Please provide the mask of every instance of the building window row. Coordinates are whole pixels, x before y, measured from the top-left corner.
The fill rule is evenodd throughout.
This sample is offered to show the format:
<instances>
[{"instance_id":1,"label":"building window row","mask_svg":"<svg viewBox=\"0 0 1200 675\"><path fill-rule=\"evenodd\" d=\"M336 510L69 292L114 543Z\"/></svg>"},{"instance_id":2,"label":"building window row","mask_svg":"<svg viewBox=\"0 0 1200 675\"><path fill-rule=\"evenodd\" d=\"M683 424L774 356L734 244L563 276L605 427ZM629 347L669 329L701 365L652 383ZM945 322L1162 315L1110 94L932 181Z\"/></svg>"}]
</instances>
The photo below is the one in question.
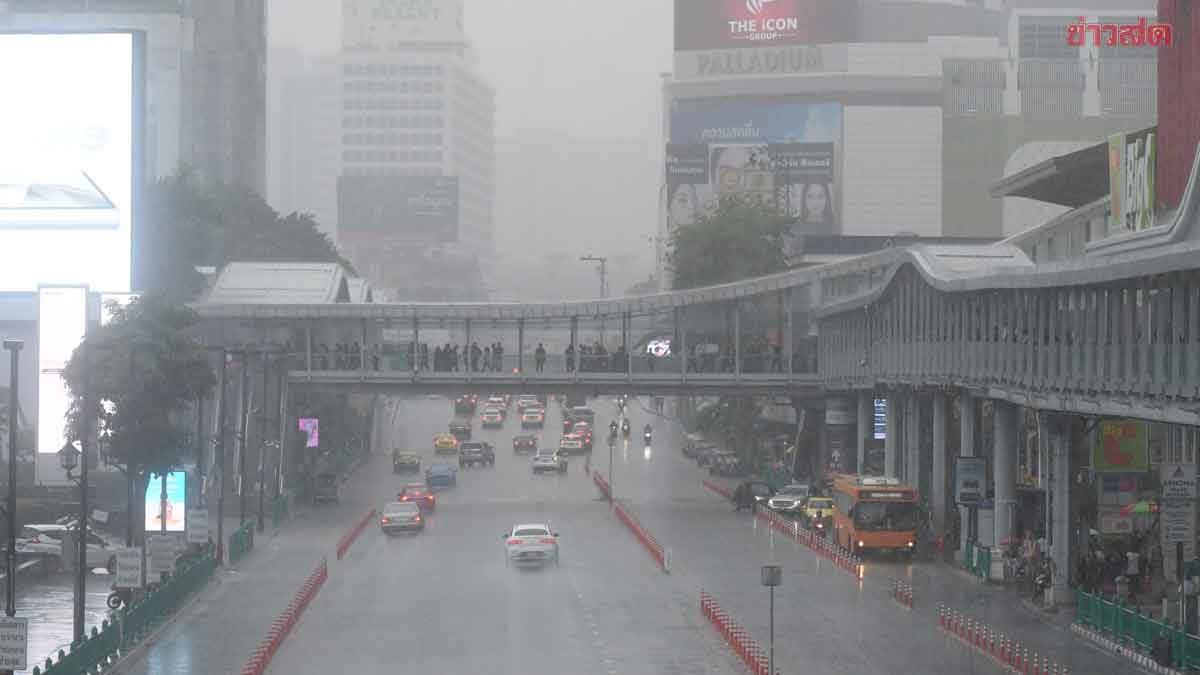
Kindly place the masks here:
<instances>
[{"instance_id":1,"label":"building window row","mask_svg":"<svg viewBox=\"0 0 1200 675\"><path fill-rule=\"evenodd\" d=\"M349 76L388 76L439 77L445 74L445 66L438 64L343 64L343 74Z\"/></svg>"},{"instance_id":2,"label":"building window row","mask_svg":"<svg viewBox=\"0 0 1200 675\"><path fill-rule=\"evenodd\" d=\"M430 151L420 150L416 151L374 150L348 150L343 152L343 160L349 162L441 162L444 154L440 151Z\"/></svg>"},{"instance_id":3,"label":"building window row","mask_svg":"<svg viewBox=\"0 0 1200 675\"><path fill-rule=\"evenodd\" d=\"M444 86L442 82L399 80L401 81L379 80L365 80L361 81L348 81L343 83L343 91L347 93L440 93L444 91Z\"/></svg>"},{"instance_id":4,"label":"building window row","mask_svg":"<svg viewBox=\"0 0 1200 675\"><path fill-rule=\"evenodd\" d=\"M344 102L344 110L444 110L445 104L443 99L432 97L417 97L404 99L379 98L359 99L349 99Z\"/></svg>"},{"instance_id":5,"label":"building window row","mask_svg":"<svg viewBox=\"0 0 1200 675\"><path fill-rule=\"evenodd\" d=\"M423 145L438 146L443 145L443 134L425 133L351 133L343 135L343 144L348 145L392 145L419 146Z\"/></svg>"},{"instance_id":6,"label":"building window row","mask_svg":"<svg viewBox=\"0 0 1200 675\"><path fill-rule=\"evenodd\" d=\"M432 167L352 167L346 169L344 173L348 176L439 176L443 173L440 168Z\"/></svg>"},{"instance_id":7,"label":"building window row","mask_svg":"<svg viewBox=\"0 0 1200 675\"><path fill-rule=\"evenodd\" d=\"M345 118L343 126L348 129L367 128L411 128L424 129L441 128L443 124L443 119L441 115L431 116L420 115L410 116L399 115L401 116L349 116Z\"/></svg>"}]
</instances>

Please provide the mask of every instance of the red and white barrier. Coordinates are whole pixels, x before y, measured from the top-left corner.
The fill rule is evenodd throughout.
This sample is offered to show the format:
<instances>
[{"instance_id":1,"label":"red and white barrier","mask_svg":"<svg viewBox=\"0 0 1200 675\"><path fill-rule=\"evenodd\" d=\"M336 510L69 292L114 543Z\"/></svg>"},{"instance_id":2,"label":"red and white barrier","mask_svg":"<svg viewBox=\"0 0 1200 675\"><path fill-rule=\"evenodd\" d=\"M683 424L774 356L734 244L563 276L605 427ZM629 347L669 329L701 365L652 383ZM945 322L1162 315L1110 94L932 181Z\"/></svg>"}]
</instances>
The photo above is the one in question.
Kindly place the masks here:
<instances>
[{"instance_id":1,"label":"red and white barrier","mask_svg":"<svg viewBox=\"0 0 1200 675\"><path fill-rule=\"evenodd\" d=\"M733 500L733 493L728 489L720 485L707 480L702 480L702 485L706 488L729 500Z\"/></svg>"},{"instance_id":2,"label":"red and white barrier","mask_svg":"<svg viewBox=\"0 0 1200 675\"><path fill-rule=\"evenodd\" d=\"M908 609L912 609L914 605L913 595L913 588L910 584L899 579L892 579L892 598Z\"/></svg>"},{"instance_id":3,"label":"red and white barrier","mask_svg":"<svg viewBox=\"0 0 1200 675\"><path fill-rule=\"evenodd\" d=\"M1069 675L1069 670L1067 666L1059 664L1048 657L1041 657L1035 652L1031 652L1018 641L1008 638L1004 633L992 630L988 626L944 605L939 605L938 610L939 628L954 636L969 647L995 660L1009 671L1021 675Z\"/></svg>"},{"instance_id":4,"label":"red and white barrier","mask_svg":"<svg viewBox=\"0 0 1200 675\"><path fill-rule=\"evenodd\" d=\"M610 487L607 481L603 479L597 471L592 473L593 480L595 484L606 499L611 499Z\"/></svg>"},{"instance_id":5,"label":"red and white barrier","mask_svg":"<svg viewBox=\"0 0 1200 675\"><path fill-rule=\"evenodd\" d=\"M377 513L376 509L372 508L345 534L338 540L336 551L336 559L341 560L357 538Z\"/></svg>"},{"instance_id":6,"label":"red and white barrier","mask_svg":"<svg viewBox=\"0 0 1200 675\"><path fill-rule=\"evenodd\" d=\"M656 539L619 500L614 504L614 509L618 517L635 535L664 571L669 573L669 553Z\"/></svg>"},{"instance_id":7,"label":"red and white barrier","mask_svg":"<svg viewBox=\"0 0 1200 675\"><path fill-rule=\"evenodd\" d=\"M240 675L262 675L287 636L307 607L328 578L327 562L323 558L281 614L273 621L267 635L259 644L242 670Z\"/></svg>"},{"instance_id":8,"label":"red and white barrier","mask_svg":"<svg viewBox=\"0 0 1200 675\"><path fill-rule=\"evenodd\" d=\"M769 660L766 653L741 625L727 613L709 593L700 590L700 607L703 614L751 671L755 675L769 675ZM775 675L780 675L777 669Z\"/></svg>"},{"instance_id":9,"label":"red and white barrier","mask_svg":"<svg viewBox=\"0 0 1200 675\"><path fill-rule=\"evenodd\" d=\"M798 522L786 519L758 503L755 507L755 517L802 544L833 563L838 567L857 576L861 577L863 569L861 559L828 539L817 535L811 530L800 527Z\"/></svg>"}]
</instances>

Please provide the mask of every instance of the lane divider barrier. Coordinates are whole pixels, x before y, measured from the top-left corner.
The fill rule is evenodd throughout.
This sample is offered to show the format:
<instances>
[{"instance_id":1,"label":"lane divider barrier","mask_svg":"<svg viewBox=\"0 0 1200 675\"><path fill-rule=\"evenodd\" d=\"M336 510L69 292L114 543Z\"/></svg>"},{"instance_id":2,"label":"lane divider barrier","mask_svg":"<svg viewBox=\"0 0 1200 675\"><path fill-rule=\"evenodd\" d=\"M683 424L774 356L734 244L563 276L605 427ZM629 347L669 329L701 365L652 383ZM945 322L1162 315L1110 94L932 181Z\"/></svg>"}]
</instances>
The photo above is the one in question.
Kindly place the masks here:
<instances>
[{"instance_id":1,"label":"lane divider barrier","mask_svg":"<svg viewBox=\"0 0 1200 675\"><path fill-rule=\"evenodd\" d=\"M899 579L892 579L892 598L908 609L912 609L914 605L913 596L913 588L910 584Z\"/></svg>"},{"instance_id":2,"label":"lane divider barrier","mask_svg":"<svg viewBox=\"0 0 1200 675\"><path fill-rule=\"evenodd\" d=\"M592 476L595 484L606 499L611 499L609 483L603 478L597 472L593 472Z\"/></svg>"},{"instance_id":3,"label":"lane divider barrier","mask_svg":"<svg viewBox=\"0 0 1200 675\"><path fill-rule=\"evenodd\" d=\"M657 562L663 571L669 573L670 556L669 549L664 548L656 539L624 505L617 500L614 504L614 509L618 517L629 528Z\"/></svg>"},{"instance_id":4,"label":"lane divider barrier","mask_svg":"<svg viewBox=\"0 0 1200 675\"><path fill-rule=\"evenodd\" d=\"M720 634L725 641L748 667L753 675L770 675L768 654L730 614L724 610L710 594L701 589L700 594L700 609L703 614ZM777 668L775 675L780 675Z\"/></svg>"},{"instance_id":5,"label":"lane divider barrier","mask_svg":"<svg viewBox=\"0 0 1200 675\"><path fill-rule=\"evenodd\" d=\"M298 621L300 617L328 578L327 563L323 558L283 611L272 623L267 635L259 644L242 670L240 675L262 675L287 636Z\"/></svg>"},{"instance_id":6,"label":"lane divider barrier","mask_svg":"<svg viewBox=\"0 0 1200 675\"><path fill-rule=\"evenodd\" d=\"M823 536L819 536L812 530L801 527L798 521L786 519L761 504L755 504L755 518L767 523L777 530L811 549L818 555L828 560L838 567L862 579L864 568L860 558Z\"/></svg>"},{"instance_id":7,"label":"lane divider barrier","mask_svg":"<svg viewBox=\"0 0 1200 675\"><path fill-rule=\"evenodd\" d=\"M340 538L337 544L336 555L337 560L342 560L348 550L368 524L374 518L377 513L376 509L372 508L361 518L355 524L349 531Z\"/></svg>"},{"instance_id":8,"label":"lane divider barrier","mask_svg":"<svg viewBox=\"0 0 1200 675\"><path fill-rule=\"evenodd\" d=\"M702 480L702 485L711 491L723 497L732 501L733 497L733 493L728 489L720 485L707 480Z\"/></svg>"},{"instance_id":9,"label":"lane divider barrier","mask_svg":"<svg viewBox=\"0 0 1200 675\"><path fill-rule=\"evenodd\" d=\"M992 629L986 625L944 605L938 605L938 623L941 630L955 637L970 648L996 661L1009 672L1021 675L1069 675L1069 669L1046 656L1041 656L1035 651L1031 651L1019 641L1011 639L1003 633Z\"/></svg>"}]
</instances>

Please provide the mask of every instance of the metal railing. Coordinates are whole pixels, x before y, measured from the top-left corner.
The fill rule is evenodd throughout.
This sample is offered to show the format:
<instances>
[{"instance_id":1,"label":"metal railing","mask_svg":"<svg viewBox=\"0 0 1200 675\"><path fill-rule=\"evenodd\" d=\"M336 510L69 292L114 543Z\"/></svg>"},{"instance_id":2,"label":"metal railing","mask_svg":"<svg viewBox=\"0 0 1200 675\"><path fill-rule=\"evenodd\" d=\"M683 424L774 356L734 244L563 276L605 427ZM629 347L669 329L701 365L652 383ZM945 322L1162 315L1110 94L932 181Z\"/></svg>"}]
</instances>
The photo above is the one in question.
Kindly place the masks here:
<instances>
[{"instance_id":1,"label":"metal railing","mask_svg":"<svg viewBox=\"0 0 1200 675\"><path fill-rule=\"evenodd\" d=\"M991 548L979 546L972 542L966 544L963 566L966 571L982 580L987 581L990 577L992 553Z\"/></svg>"},{"instance_id":2,"label":"metal railing","mask_svg":"<svg viewBox=\"0 0 1200 675\"><path fill-rule=\"evenodd\" d=\"M33 675L74 675L100 672L145 639L148 634L176 612L186 598L207 584L218 564L210 549L198 556L180 559L173 574L166 575L161 585L131 605L114 613L111 622L106 620L98 627L94 627L84 640L72 644L69 650L61 650L32 670Z\"/></svg>"},{"instance_id":3,"label":"metal railing","mask_svg":"<svg viewBox=\"0 0 1200 675\"><path fill-rule=\"evenodd\" d=\"M1157 639L1164 637L1170 640L1172 667L1189 670L1200 668L1200 637L1188 634L1180 627L1169 621L1159 621L1142 614L1140 608L1125 606L1118 597L1108 601L1102 595L1076 590L1076 622L1115 641L1126 647L1144 654L1150 654Z\"/></svg>"}]
</instances>

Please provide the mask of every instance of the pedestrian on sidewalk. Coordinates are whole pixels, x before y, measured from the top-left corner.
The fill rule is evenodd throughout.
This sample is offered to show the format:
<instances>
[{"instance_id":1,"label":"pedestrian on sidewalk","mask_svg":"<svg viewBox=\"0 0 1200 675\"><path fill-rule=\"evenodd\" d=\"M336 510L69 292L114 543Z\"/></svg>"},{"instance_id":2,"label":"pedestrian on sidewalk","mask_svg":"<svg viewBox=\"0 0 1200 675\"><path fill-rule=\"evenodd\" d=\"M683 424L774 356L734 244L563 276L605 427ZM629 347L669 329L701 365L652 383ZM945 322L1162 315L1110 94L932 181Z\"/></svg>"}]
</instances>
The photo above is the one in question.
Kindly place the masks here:
<instances>
[{"instance_id":1,"label":"pedestrian on sidewalk","mask_svg":"<svg viewBox=\"0 0 1200 675\"><path fill-rule=\"evenodd\" d=\"M544 367L546 360L546 351L543 344L540 341L535 351L535 360L536 372L543 372Z\"/></svg>"},{"instance_id":2,"label":"pedestrian on sidewalk","mask_svg":"<svg viewBox=\"0 0 1200 675\"><path fill-rule=\"evenodd\" d=\"M1130 602L1133 602L1137 593L1141 570L1140 565L1140 555L1137 550L1132 548L1124 554L1126 559L1125 574L1129 589Z\"/></svg>"}]
</instances>

